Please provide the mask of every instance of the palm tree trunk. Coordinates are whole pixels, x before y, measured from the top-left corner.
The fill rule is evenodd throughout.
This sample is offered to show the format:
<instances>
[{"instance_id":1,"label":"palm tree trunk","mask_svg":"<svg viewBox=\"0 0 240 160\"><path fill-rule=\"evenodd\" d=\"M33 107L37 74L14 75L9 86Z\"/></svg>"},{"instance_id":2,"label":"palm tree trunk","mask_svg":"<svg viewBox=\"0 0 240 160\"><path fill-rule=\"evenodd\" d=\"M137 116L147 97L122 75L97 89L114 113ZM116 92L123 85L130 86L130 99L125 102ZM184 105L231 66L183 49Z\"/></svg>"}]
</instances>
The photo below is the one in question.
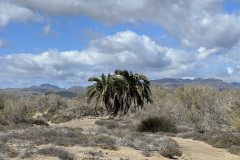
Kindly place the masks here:
<instances>
[{"instance_id":1,"label":"palm tree trunk","mask_svg":"<svg viewBox=\"0 0 240 160\"><path fill-rule=\"evenodd\" d=\"M95 111L95 116L98 117L99 115L99 113L97 111L97 106L96 104L94 109Z\"/></svg>"},{"instance_id":2,"label":"palm tree trunk","mask_svg":"<svg viewBox=\"0 0 240 160\"><path fill-rule=\"evenodd\" d=\"M121 107L121 105L117 97L116 99L115 97L114 102L114 108L113 106L114 110L113 115L115 118L117 116L119 111Z\"/></svg>"}]
</instances>

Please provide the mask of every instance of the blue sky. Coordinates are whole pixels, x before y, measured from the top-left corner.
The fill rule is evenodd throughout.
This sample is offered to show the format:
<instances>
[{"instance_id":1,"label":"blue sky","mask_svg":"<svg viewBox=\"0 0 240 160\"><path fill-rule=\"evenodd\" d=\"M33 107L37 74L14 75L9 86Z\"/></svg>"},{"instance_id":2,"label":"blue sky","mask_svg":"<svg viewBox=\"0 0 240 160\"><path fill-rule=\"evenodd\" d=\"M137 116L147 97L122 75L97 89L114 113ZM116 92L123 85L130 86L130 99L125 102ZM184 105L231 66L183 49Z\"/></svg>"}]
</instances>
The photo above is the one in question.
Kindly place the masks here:
<instances>
[{"instance_id":1,"label":"blue sky","mask_svg":"<svg viewBox=\"0 0 240 160\"><path fill-rule=\"evenodd\" d=\"M112 73L116 69L125 69L146 75L150 79L191 77L196 78L218 78L228 82L240 82L240 0L178 0L108 0L104 1L96 0L87 1L83 0L0 0L0 61L1 65L0 74L0 88L13 87L23 87L45 83L49 83L64 87L76 85L88 86L88 78L105 73Z\"/></svg>"}]
</instances>

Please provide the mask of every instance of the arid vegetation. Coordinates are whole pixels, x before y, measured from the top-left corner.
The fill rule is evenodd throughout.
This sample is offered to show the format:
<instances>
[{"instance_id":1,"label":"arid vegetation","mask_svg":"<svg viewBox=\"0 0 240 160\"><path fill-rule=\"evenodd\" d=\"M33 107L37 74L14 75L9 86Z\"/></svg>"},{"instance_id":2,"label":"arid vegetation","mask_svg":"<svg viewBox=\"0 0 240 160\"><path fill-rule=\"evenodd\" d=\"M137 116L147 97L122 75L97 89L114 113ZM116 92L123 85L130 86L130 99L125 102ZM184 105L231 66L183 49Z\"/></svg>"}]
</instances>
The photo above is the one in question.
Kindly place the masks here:
<instances>
[{"instance_id":1,"label":"arid vegetation","mask_svg":"<svg viewBox=\"0 0 240 160\"><path fill-rule=\"evenodd\" d=\"M142 95L142 102L138 100L141 92L132 95L127 91L123 94L123 90L112 92L103 92L110 88L105 89L100 86L100 90L93 93L93 89L98 87L93 85L87 93L88 97L81 93L76 97L70 100L56 95L40 95L27 98L22 98L12 95L0 94L0 159L19 158L27 158L42 155L58 157L60 159L75 159L76 155L69 150L69 147L77 146L86 147L97 147L106 150L117 150L121 147L127 147L141 151L142 155L147 157L159 154L167 157L174 158L183 155L176 143L167 136L176 136L204 141L216 147L229 149L229 153L240 154L240 90L224 90L220 91L206 86L205 87L189 84L176 89L164 88L159 84L151 84L151 90L152 96L147 97L153 102L141 107L146 98ZM113 117L97 120L95 124L84 129L52 126L47 126L51 123L60 123L82 118L88 116L95 116L95 108L100 116L114 112L115 103L119 103L124 105L124 107L118 106L118 112L128 111L119 118ZM84 151L83 159L100 159L105 156L99 151L89 151ZM89 96L95 96L98 103L87 103ZM114 77L107 77L102 75L100 81L113 81ZM101 82L96 79L90 79L96 82ZM127 72L128 75L137 76ZM144 85L149 85L147 80ZM123 87L127 87L127 82Z\"/></svg>"}]
</instances>

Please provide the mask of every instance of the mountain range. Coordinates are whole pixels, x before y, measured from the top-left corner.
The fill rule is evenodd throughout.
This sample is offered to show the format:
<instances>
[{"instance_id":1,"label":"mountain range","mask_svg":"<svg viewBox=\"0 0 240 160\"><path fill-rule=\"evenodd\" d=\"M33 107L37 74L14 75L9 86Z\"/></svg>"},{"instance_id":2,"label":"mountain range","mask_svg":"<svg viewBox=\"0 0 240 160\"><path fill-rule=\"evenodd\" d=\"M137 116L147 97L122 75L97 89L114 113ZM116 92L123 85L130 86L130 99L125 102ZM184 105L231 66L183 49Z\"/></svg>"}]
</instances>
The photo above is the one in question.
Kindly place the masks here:
<instances>
[{"instance_id":1,"label":"mountain range","mask_svg":"<svg viewBox=\"0 0 240 160\"><path fill-rule=\"evenodd\" d=\"M166 87L175 88L179 88L177 87L182 86L189 83L194 83L201 86L208 86L221 90L239 89L240 89L240 83L235 82L231 83L224 82L223 80L219 79L210 78L206 79L199 78L193 79L184 79L168 78L164 78L166 79L153 80L150 82L155 83L161 83L162 86Z\"/></svg>"},{"instance_id":2,"label":"mountain range","mask_svg":"<svg viewBox=\"0 0 240 160\"><path fill-rule=\"evenodd\" d=\"M50 94L54 94L59 95L66 98L71 98L76 97L78 93L84 93L85 91L85 87L78 86L74 86L70 88L66 89L65 88L61 88L57 86L49 84L44 84L37 86L33 86L25 88L12 88L2 89L1 92L9 93L10 94L14 94L18 95L22 97L29 97L33 95L39 95L46 94L46 95Z\"/></svg>"},{"instance_id":3,"label":"mountain range","mask_svg":"<svg viewBox=\"0 0 240 160\"><path fill-rule=\"evenodd\" d=\"M59 95L63 97L70 98L76 97L78 93L84 93L86 89L86 87L78 86L74 86L70 88L67 89L58 87L59 86L48 84L42 84L42 85L23 88L11 88L1 89L0 91L5 93L14 94L18 95L22 97L29 97L33 95L39 95L46 94L46 95L50 94L54 94ZM221 90L240 89L240 83L232 82L234 83L228 83L223 81L223 80L211 78L207 79L198 78L194 79L186 79L168 78L164 78L166 79L151 80L151 83L158 84L160 84L165 87L173 88L177 88L186 84L190 83L194 83L198 85L204 86L208 86Z\"/></svg>"}]
</instances>

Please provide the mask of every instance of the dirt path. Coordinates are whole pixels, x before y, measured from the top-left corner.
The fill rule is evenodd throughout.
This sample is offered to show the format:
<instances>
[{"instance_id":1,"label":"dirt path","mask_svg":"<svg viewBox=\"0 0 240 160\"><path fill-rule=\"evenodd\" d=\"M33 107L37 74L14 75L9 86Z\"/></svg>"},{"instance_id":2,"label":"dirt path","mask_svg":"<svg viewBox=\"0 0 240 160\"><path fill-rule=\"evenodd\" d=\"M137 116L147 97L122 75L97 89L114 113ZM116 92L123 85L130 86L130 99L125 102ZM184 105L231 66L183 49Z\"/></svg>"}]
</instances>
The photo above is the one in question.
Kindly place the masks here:
<instances>
[{"instance_id":1,"label":"dirt path","mask_svg":"<svg viewBox=\"0 0 240 160\"><path fill-rule=\"evenodd\" d=\"M185 139L174 137L170 137L178 143L183 153L183 156L179 159L186 160L240 160L240 157L229 153L226 149L222 149L213 147L203 142L198 141L190 139Z\"/></svg>"}]
</instances>

